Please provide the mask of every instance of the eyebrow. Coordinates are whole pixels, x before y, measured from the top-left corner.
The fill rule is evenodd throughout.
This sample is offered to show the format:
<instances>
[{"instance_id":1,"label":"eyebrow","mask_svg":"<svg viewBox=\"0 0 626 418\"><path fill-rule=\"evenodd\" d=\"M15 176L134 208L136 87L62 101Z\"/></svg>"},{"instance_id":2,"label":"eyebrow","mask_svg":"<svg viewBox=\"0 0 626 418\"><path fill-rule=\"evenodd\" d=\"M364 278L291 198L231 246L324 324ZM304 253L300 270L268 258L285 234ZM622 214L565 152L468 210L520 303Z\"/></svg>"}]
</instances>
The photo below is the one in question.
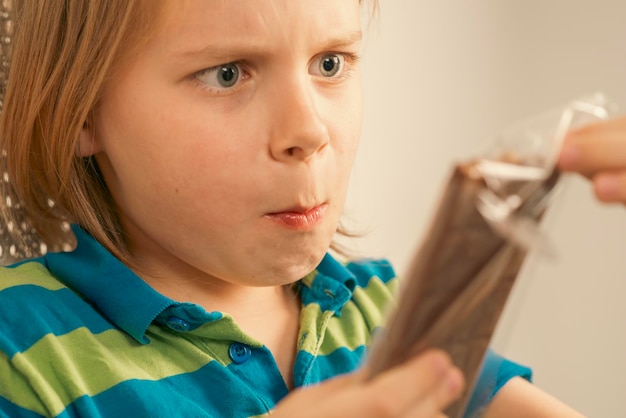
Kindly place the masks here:
<instances>
[{"instance_id":1,"label":"eyebrow","mask_svg":"<svg viewBox=\"0 0 626 418\"><path fill-rule=\"evenodd\" d=\"M320 50L331 50L335 48L338 48L353 45L361 41L363 36L361 31L356 31L350 32L346 35L338 38L332 38L322 43L319 47Z\"/></svg>"},{"instance_id":2,"label":"eyebrow","mask_svg":"<svg viewBox=\"0 0 626 418\"><path fill-rule=\"evenodd\" d=\"M248 43L232 44L210 44L197 48L192 48L185 50L178 50L174 57L177 60L187 60L199 56L212 56L224 58L239 56L258 55L262 49L261 45ZM341 36L327 39L315 47L321 51L332 50L353 45L361 41L363 37L361 30L353 31Z\"/></svg>"}]
</instances>

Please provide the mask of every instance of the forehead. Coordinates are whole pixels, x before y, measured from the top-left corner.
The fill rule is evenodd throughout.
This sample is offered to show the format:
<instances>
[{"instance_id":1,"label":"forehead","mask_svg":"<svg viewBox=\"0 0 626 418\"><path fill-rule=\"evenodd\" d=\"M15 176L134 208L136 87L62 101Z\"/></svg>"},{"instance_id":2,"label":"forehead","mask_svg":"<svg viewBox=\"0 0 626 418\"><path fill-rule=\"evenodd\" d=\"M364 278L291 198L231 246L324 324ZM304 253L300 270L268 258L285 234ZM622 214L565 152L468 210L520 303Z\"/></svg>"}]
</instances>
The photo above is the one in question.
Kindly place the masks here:
<instances>
[{"instance_id":1,"label":"forehead","mask_svg":"<svg viewBox=\"0 0 626 418\"><path fill-rule=\"evenodd\" d=\"M304 41L345 36L346 32L360 32L360 0L178 0L168 8L165 18L154 35L159 43L167 45L172 49L200 47L213 41L238 43L242 41L253 44L281 40L292 45Z\"/></svg>"}]
</instances>

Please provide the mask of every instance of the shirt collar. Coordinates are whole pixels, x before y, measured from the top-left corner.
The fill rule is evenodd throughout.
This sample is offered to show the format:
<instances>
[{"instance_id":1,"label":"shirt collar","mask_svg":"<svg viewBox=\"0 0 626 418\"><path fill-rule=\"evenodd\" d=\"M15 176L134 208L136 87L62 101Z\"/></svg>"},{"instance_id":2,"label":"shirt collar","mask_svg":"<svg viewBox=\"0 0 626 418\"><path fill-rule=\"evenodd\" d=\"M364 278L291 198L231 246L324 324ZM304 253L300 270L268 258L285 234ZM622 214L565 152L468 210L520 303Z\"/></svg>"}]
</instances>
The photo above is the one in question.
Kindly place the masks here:
<instances>
[{"instance_id":1,"label":"shirt collar","mask_svg":"<svg viewBox=\"0 0 626 418\"><path fill-rule=\"evenodd\" d=\"M108 251L96 240L79 226L71 225L77 241L76 249L71 252L48 253L45 257L47 267L53 274L99 309L107 318L142 344L150 342L145 334L151 323L168 308L190 304L177 302L159 293ZM302 280L301 295L303 304L318 303L322 310L330 310L339 315L341 309L351 297L356 284L356 277L348 268L327 253L315 271Z\"/></svg>"},{"instance_id":2,"label":"shirt collar","mask_svg":"<svg viewBox=\"0 0 626 418\"><path fill-rule=\"evenodd\" d=\"M145 334L149 326L158 315L167 308L178 303L156 291L107 250L84 230L77 226L71 226L77 241L77 248L71 252L49 253L45 256L47 266L51 272L67 285L79 293L98 308L106 317L142 344L150 342Z\"/></svg>"},{"instance_id":3,"label":"shirt collar","mask_svg":"<svg viewBox=\"0 0 626 418\"><path fill-rule=\"evenodd\" d=\"M302 280L300 289L303 304L317 303L323 311L334 311L335 315L339 316L342 308L352 297L353 292L357 283L357 278L346 266L334 258L330 254L326 254L314 272L310 274Z\"/></svg>"}]
</instances>

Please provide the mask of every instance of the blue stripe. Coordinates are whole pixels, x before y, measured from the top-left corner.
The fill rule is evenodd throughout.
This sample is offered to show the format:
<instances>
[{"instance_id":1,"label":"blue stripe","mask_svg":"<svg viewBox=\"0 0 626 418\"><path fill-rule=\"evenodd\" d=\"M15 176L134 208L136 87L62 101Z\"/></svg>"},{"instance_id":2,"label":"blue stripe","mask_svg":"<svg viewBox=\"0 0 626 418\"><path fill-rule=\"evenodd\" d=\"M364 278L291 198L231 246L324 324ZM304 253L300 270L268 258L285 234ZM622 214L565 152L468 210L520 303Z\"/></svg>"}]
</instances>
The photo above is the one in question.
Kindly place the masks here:
<instances>
[{"instance_id":1,"label":"blue stripe","mask_svg":"<svg viewBox=\"0 0 626 418\"><path fill-rule=\"evenodd\" d=\"M156 381L132 380L123 382L91 398L86 396L76 399L58 418L68 418L83 416L95 417L106 416L130 416L140 418L170 417L174 416L205 417L245 417L263 414L274 407L288 392L286 386L277 383L282 381L272 357L267 349L254 349L250 360L242 364L230 364L226 369L214 360L197 371L170 377ZM337 350L330 355L314 358L306 384L312 384L357 369L366 350L363 346L353 351L343 348ZM310 353L299 352L296 362L310 361Z\"/></svg>"},{"instance_id":2,"label":"blue stripe","mask_svg":"<svg viewBox=\"0 0 626 418\"><path fill-rule=\"evenodd\" d=\"M28 263L34 263L32 262L38 263L42 265L47 268L47 266L45 262L45 258L44 256L36 258L22 260L9 265L3 266L3 267L11 269L14 269Z\"/></svg>"},{"instance_id":3,"label":"blue stripe","mask_svg":"<svg viewBox=\"0 0 626 418\"><path fill-rule=\"evenodd\" d=\"M197 418L210 417L246 417L263 414L269 410L273 405L258 397L259 387L242 382L235 378L217 362L213 361L195 372L170 377L156 381L134 380L125 381L91 398L86 396L76 399L58 418L89 417L128 417L139 418L176 417L180 416ZM262 375L256 376L262 380Z\"/></svg>"},{"instance_id":4,"label":"blue stripe","mask_svg":"<svg viewBox=\"0 0 626 418\"><path fill-rule=\"evenodd\" d=\"M0 323L0 349L10 358L17 353L25 351L45 335L50 334L60 336L68 333L79 327L86 327L95 334L114 328L92 307L72 291L66 288L54 291L34 285L22 285L9 288L0 292L0 318L4 318Z\"/></svg>"},{"instance_id":5,"label":"blue stripe","mask_svg":"<svg viewBox=\"0 0 626 418\"><path fill-rule=\"evenodd\" d=\"M18 406L1 396L0 397L0 418L42 418L43 416L35 413L31 411Z\"/></svg>"},{"instance_id":6,"label":"blue stripe","mask_svg":"<svg viewBox=\"0 0 626 418\"><path fill-rule=\"evenodd\" d=\"M366 351L366 346L360 346L353 350L343 347L339 348L326 356L319 356L315 358L308 352L303 351L297 352L296 365L311 364L305 375L300 377L302 385L306 385L315 384L341 374L349 373L357 369L361 364L364 358Z\"/></svg>"},{"instance_id":7,"label":"blue stripe","mask_svg":"<svg viewBox=\"0 0 626 418\"><path fill-rule=\"evenodd\" d=\"M346 268L350 270L355 276L357 280L357 286L363 288L367 287L371 279L378 277L385 285L397 276L391 264L388 261L383 259L377 260L366 259L364 260L357 260L346 265Z\"/></svg>"},{"instance_id":8,"label":"blue stripe","mask_svg":"<svg viewBox=\"0 0 626 418\"><path fill-rule=\"evenodd\" d=\"M511 379L515 377L520 377L532 383L532 370L527 367L513 362L505 358L502 358L502 361L498 370L498 377L496 385L492 393L492 398L496 395L501 388ZM492 355L498 355L493 353Z\"/></svg>"},{"instance_id":9,"label":"blue stripe","mask_svg":"<svg viewBox=\"0 0 626 418\"><path fill-rule=\"evenodd\" d=\"M144 334L151 323L166 308L175 304L174 301L159 293L151 287L118 259L111 254L92 237L78 226L73 224L72 228L77 240L77 248L72 252L48 253L45 257L46 264L53 275L62 279L61 281L87 298L113 322L120 328L124 330L139 342L145 344L149 342ZM141 310L136 306L141 303Z\"/></svg>"},{"instance_id":10,"label":"blue stripe","mask_svg":"<svg viewBox=\"0 0 626 418\"><path fill-rule=\"evenodd\" d=\"M288 394L288 389L275 361L274 357L267 347L260 348L251 348L252 353L249 359L245 362L241 364L231 363L227 366L225 373L239 384L243 384L248 390L252 389L255 395L264 400L266 404L272 407Z\"/></svg>"},{"instance_id":11,"label":"blue stripe","mask_svg":"<svg viewBox=\"0 0 626 418\"><path fill-rule=\"evenodd\" d=\"M463 417L466 418L477 418L481 416L484 410L501 388L511 379L518 376L530 381L532 377L532 370L526 367L512 362L502 357L491 349L487 349L480 372L467 407Z\"/></svg>"}]
</instances>

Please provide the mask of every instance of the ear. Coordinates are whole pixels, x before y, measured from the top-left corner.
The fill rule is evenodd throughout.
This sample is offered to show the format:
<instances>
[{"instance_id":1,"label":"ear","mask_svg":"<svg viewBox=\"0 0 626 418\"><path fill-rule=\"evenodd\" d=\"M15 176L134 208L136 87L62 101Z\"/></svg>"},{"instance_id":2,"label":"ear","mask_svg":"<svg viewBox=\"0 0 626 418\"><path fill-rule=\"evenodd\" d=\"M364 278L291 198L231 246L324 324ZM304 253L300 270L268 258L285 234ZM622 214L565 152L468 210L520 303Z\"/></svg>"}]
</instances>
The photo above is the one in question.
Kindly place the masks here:
<instances>
[{"instance_id":1,"label":"ear","mask_svg":"<svg viewBox=\"0 0 626 418\"><path fill-rule=\"evenodd\" d=\"M100 143L95 136L94 130L89 127L87 123L85 123L80 131L79 138L75 153L79 157L89 157L94 155L102 151Z\"/></svg>"}]
</instances>

